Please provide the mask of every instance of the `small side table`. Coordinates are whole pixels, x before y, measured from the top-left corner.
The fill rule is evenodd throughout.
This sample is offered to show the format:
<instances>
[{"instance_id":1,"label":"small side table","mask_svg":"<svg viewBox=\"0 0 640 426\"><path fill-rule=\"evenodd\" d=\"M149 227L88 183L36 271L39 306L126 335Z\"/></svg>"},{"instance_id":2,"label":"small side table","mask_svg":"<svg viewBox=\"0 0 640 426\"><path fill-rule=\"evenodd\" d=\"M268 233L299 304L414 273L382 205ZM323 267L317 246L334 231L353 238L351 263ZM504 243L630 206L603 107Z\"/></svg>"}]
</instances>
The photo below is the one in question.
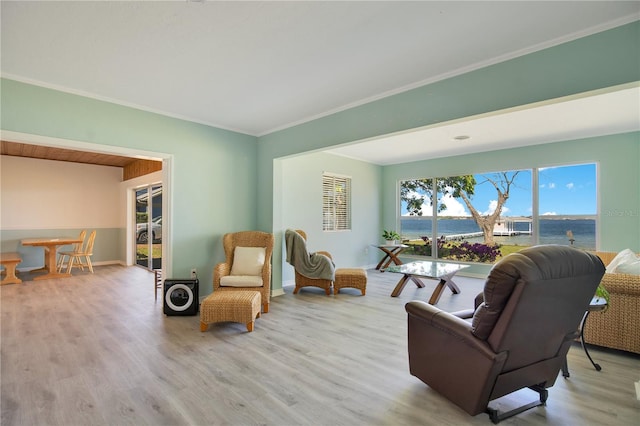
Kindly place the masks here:
<instances>
[{"instance_id":1,"label":"small side table","mask_svg":"<svg viewBox=\"0 0 640 426\"><path fill-rule=\"evenodd\" d=\"M581 321L579 328L581 345L586 355L596 371L601 371L601 366L594 362L588 351L584 338L584 328L588 317L591 312L599 312L605 310L607 306L607 302L604 298L595 296L591 301ZM563 376L566 377L570 376L566 359L565 360L562 369Z\"/></svg>"},{"instance_id":2,"label":"small side table","mask_svg":"<svg viewBox=\"0 0 640 426\"><path fill-rule=\"evenodd\" d=\"M376 245L372 244L373 247L376 247L385 253L384 257L380 261L377 265L375 269L383 272L391 263L393 261L395 265L402 265L402 262L397 256L407 248L410 246L402 244L392 245Z\"/></svg>"}]
</instances>

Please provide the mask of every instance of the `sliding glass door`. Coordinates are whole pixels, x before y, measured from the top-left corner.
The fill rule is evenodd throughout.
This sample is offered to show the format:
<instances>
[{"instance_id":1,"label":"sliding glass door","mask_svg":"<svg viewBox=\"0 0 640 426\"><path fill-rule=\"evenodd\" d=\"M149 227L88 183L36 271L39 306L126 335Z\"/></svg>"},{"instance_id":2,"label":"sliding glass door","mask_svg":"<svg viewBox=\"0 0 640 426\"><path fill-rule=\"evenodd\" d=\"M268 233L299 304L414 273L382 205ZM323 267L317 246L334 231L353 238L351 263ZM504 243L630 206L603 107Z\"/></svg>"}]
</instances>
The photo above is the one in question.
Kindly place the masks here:
<instances>
[{"instance_id":1,"label":"sliding glass door","mask_svg":"<svg viewBox=\"0 0 640 426\"><path fill-rule=\"evenodd\" d=\"M136 223L134 239L136 248L136 264L151 270L162 268L162 185L150 185L150 186L139 188L135 190L136 205L135 214L135 223Z\"/></svg>"}]
</instances>

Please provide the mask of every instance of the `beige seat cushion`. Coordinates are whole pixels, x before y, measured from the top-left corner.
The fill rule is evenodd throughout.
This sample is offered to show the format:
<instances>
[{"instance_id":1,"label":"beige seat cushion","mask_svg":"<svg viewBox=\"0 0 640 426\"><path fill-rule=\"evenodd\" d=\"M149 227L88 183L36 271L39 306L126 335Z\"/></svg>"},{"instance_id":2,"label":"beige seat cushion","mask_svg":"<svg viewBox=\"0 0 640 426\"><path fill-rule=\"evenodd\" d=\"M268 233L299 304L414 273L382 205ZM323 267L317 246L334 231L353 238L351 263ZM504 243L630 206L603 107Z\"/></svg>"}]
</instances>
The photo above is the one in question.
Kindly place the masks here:
<instances>
[{"instance_id":1,"label":"beige seat cushion","mask_svg":"<svg viewBox=\"0 0 640 426\"><path fill-rule=\"evenodd\" d=\"M224 276L220 278L220 287L263 287L263 281L261 276L234 275L230 275L228 276Z\"/></svg>"}]
</instances>

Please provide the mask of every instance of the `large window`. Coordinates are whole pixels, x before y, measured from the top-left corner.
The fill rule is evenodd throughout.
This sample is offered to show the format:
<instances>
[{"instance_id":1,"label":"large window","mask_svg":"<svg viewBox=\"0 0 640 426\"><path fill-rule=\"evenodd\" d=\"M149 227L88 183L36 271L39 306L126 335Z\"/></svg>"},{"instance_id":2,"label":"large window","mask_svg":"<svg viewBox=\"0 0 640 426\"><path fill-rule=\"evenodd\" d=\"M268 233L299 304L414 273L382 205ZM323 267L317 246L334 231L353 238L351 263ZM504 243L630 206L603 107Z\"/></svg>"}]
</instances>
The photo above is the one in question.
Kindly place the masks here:
<instances>
[{"instance_id":1,"label":"large window","mask_svg":"<svg viewBox=\"0 0 640 426\"><path fill-rule=\"evenodd\" d=\"M330 231L351 230L351 177L325 173L323 175L323 231Z\"/></svg>"},{"instance_id":2,"label":"large window","mask_svg":"<svg viewBox=\"0 0 640 426\"><path fill-rule=\"evenodd\" d=\"M596 219L597 207L596 164L583 164L539 169L538 173L539 189L539 243L544 244L569 244L579 248L594 250L596 246Z\"/></svg>"},{"instance_id":3,"label":"large window","mask_svg":"<svg viewBox=\"0 0 640 426\"><path fill-rule=\"evenodd\" d=\"M404 241L411 246L407 253L412 254L474 262L492 262L507 254L535 244L565 244L591 250L595 250L596 202L596 164L585 164L548 168L501 171L492 173L408 180L400 182L400 232Z\"/></svg>"}]
</instances>

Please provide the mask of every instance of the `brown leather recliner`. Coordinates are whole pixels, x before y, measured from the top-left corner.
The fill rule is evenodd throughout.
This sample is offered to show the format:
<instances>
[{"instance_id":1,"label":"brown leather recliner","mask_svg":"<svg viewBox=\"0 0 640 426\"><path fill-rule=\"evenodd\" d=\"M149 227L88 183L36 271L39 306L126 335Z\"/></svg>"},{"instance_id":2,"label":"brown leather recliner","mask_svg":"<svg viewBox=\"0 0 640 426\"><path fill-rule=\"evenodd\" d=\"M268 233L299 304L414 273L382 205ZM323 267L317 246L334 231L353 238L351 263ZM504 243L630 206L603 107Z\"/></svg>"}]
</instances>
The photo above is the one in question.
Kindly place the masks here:
<instances>
[{"instance_id":1,"label":"brown leather recliner","mask_svg":"<svg viewBox=\"0 0 640 426\"><path fill-rule=\"evenodd\" d=\"M421 301L410 301L405 307L408 314L408 345L410 372L471 415L487 412L494 423L533 407L544 404L547 398L547 389L554 384L571 344L578 335L579 323L587 308L605 271L602 261L595 255L566 246L547 245L531 247L509 255L494 265L486 281L483 294L485 300L474 310L455 313L448 313ZM506 413L500 413L489 407L489 402L526 387L538 392L541 399ZM462 318L473 316L471 324Z\"/></svg>"}]
</instances>

